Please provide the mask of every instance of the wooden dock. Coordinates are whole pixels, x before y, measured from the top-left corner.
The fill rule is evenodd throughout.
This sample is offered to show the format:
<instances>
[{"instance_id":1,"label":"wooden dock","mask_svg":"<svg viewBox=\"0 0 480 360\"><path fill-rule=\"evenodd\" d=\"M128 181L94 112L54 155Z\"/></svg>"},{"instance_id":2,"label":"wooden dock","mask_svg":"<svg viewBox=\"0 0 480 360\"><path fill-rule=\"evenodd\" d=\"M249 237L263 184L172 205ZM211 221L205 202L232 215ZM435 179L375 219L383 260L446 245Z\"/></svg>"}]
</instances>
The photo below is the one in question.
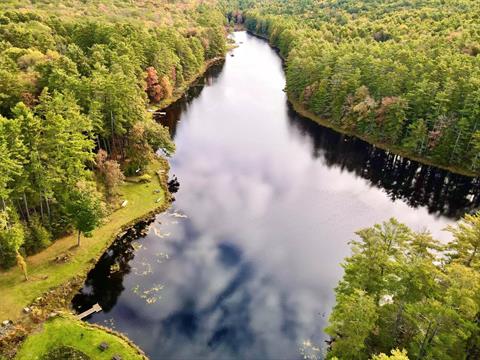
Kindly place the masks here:
<instances>
[{"instance_id":1,"label":"wooden dock","mask_svg":"<svg viewBox=\"0 0 480 360\"><path fill-rule=\"evenodd\" d=\"M102 309L101 307L97 302L93 307L78 315L77 316L78 319L81 320L86 317L94 313L96 313L102 311Z\"/></svg>"}]
</instances>

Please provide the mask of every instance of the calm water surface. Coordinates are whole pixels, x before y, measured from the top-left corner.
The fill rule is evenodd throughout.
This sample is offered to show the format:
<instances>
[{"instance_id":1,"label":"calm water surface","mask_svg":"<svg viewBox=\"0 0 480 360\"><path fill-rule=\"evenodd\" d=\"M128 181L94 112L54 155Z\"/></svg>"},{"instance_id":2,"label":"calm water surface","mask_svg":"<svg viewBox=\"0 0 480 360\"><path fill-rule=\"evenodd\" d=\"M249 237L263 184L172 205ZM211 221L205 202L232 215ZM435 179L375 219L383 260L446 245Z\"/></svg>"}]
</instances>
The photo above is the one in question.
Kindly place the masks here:
<instances>
[{"instance_id":1,"label":"calm water surface","mask_svg":"<svg viewBox=\"0 0 480 360\"><path fill-rule=\"evenodd\" d=\"M478 207L479 182L412 162L377 149L359 140L338 134L294 114L287 103L281 60L267 43L240 31L234 38L239 46L227 58L225 64L213 68L197 86L193 87L185 99L171 107L162 121L169 125L178 148L171 165L181 184L175 203L169 211L156 217L146 236L129 242L129 236L119 239L104 256L90 275L82 291L73 301L76 309L84 309L99 301L105 311L91 317L89 321L106 325L125 333L153 359L300 359L303 352L322 357L313 345L324 348L324 328L334 300L333 288L342 275L341 262L349 253L348 241L354 237L354 231L394 216L418 231L428 226L436 237L447 240L449 236L440 230L464 212Z\"/></svg>"}]
</instances>

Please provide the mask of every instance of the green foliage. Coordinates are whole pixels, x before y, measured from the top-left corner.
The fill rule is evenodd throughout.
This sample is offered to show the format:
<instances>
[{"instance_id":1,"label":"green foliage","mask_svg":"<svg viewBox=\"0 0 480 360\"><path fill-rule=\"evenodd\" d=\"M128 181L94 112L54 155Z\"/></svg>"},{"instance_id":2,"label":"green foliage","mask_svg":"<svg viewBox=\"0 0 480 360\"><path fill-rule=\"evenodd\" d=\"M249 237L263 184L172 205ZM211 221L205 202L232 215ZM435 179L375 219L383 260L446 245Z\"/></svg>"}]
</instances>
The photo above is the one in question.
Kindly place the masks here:
<instances>
[{"instance_id":1,"label":"green foliage","mask_svg":"<svg viewBox=\"0 0 480 360\"><path fill-rule=\"evenodd\" d=\"M156 1L143 2L96 0L92 1L70 0L67 5L61 0L28 2L13 0L5 0L0 3L0 209L10 208L18 214L19 221L27 227L24 249L28 255L47 246L51 237L45 231L51 232L54 238L69 232L72 227L70 221L72 196L77 190L77 184L99 179L103 183L107 199L115 197L117 187L123 179L123 172L133 174L139 169L144 169L158 150L170 155L175 149L168 130L154 121L148 111L149 99L153 102L167 100L185 89L210 58L225 55L224 15L216 7L216 1ZM107 155L102 168L95 169L94 154L104 150ZM6 244L0 244L6 253L14 254L10 239ZM156 77L152 83L145 75L147 69L154 69ZM14 265L11 255L5 264ZM37 213L42 225L35 217Z\"/></svg>"},{"instance_id":2,"label":"green foliage","mask_svg":"<svg viewBox=\"0 0 480 360\"><path fill-rule=\"evenodd\" d=\"M365 291L356 289L354 292L348 295L342 295L342 298L337 298L337 304L330 318L330 325L325 331L332 336L334 341L328 356L339 356L346 359L361 359L362 350L366 347L365 340L372 331L378 316L374 299L367 295Z\"/></svg>"},{"instance_id":3,"label":"green foliage","mask_svg":"<svg viewBox=\"0 0 480 360\"><path fill-rule=\"evenodd\" d=\"M268 38L286 60L287 88L289 96L316 115L328 118L339 127L343 127L372 141L378 141L406 153L426 158L439 164L478 172L478 120L480 113L480 80L478 25L479 2L463 0L448 1L440 0L395 0L386 2L382 0L297 0L291 1L272 0L263 2L225 1L226 7L232 10L247 7L245 25L248 30ZM368 91L368 98L356 99L356 93Z\"/></svg>"},{"instance_id":4,"label":"green foliage","mask_svg":"<svg viewBox=\"0 0 480 360\"><path fill-rule=\"evenodd\" d=\"M126 175L134 175L145 168L151 159L156 151L162 149L168 154L172 153L175 148L174 143L170 140L170 136L168 130L159 124L152 122L137 122L130 131L128 135L128 140L129 146L126 151L128 159L124 166Z\"/></svg>"},{"instance_id":5,"label":"green foliage","mask_svg":"<svg viewBox=\"0 0 480 360\"><path fill-rule=\"evenodd\" d=\"M409 360L407 354L408 353L404 350L401 351L397 349L395 349L391 351L391 355L389 356L385 354L374 355L371 360Z\"/></svg>"},{"instance_id":6,"label":"green foliage","mask_svg":"<svg viewBox=\"0 0 480 360\"><path fill-rule=\"evenodd\" d=\"M38 217L33 217L30 222L28 229L26 232L25 241L23 246L25 251L28 255L34 254L47 247L51 244L52 238L51 234L44 226L41 221Z\"/></svg>"},{"instance_id":7,"label":"green foliage","mask_svg":"<svg viewBox=\"0 0 480 360\"><path fill-rule=\"evenodd\" d=\"M375 353L374 359L407 359L406 354L398 351L387 357L391 349L404 349L414 359L462 359L475 358L480 351L480 329L478 320L480 312L480 277L477 252L480 227L480 213L473 215L467 215L456 226L447 228L453 235L453 241L442 246L427 233L416 233L394 219L379 225L358 231L359 240L352 241L352 256L344 261L345 275L336 288L337 302L330 317L330 324L326 330L333 340L328 356L349 359L367 359Z\"/></svg>"},{"instance_id":8,"label":"green foliage","mask_svg":"<svg viewBox=\"0 0 480 360\"><path fill-rule=\"evenodd\" d=\"M18 220L13 212L9 208L5 211L0 211L0 268L7 268L15 265L17 261L17 255L20 248L24 242L24 229L22 224Z\"/></svg>"},{"instance_id":9,"label":"green foliage","mask_svg":"<svg viewBox=\"0 0 480 360\"><path fill-rule=\"evenodd\" d=\"M476 269L476 270L480 270L480 216L467 214L456 226L449 226L448 229L453 235L454 239L447 247L449 259L453 262L457 262Z\"/></svg>"},{"instance_id":10,"label":"green foliage","mask_svg":"<svg viewBox=\"0 0 480 360\"><path fill-rule=\"evenodd\" d=\"M100 225L105 213L102 203L99 196L94 189L92 185L88 184L80 184L69 196L67 207L69 215L75 228L78 232L78 245L80 245L80 235L82 234L87 237L91 237L93 230Z\"/></svg>"}]
</instances>

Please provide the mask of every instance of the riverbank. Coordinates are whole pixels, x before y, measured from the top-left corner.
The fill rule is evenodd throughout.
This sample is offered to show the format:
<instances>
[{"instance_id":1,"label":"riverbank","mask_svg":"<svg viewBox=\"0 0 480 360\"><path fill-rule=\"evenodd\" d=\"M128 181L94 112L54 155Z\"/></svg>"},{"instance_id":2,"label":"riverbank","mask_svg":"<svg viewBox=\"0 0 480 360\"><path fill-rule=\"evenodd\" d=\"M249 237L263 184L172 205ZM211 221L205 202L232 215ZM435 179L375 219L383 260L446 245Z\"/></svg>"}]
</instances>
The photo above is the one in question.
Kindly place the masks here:
<instances>
[{"instance_id":1,"label":"riverbank","mask_svg":"<svg viewBox=\"0 0 480 360\"><path fill-rule=\"evenodd\" d=\"M149 111L158 111L163 109L169 106L177 101L182 98L188 89L200 78L204 75L209 68L225 60L225 57L218 57L211 59L204 63L204 64L196 76L195 76L181 87L175 90L174 94L170 97L161 101L160 103L156 104L150 104Z\"/></svg>"},{"instance_id":2,"label":"riverbank","mask_svg":"<svg viewBox=\"0 0 480 360\"><path fill-rule=\"evenodd\" d=\"M0 321L9 320L13 321L11 328L0 337L0 354L11 354L26 335L36 331L39 323L47 319L51 312L60 310L69 311L71 299L83 284L88 272L119 234L140 221L166 209L170 205L167 187L169 165L166 159L160 157L149 165L147 173L151 175L152 181L148 183L138 182L136 178L131 178L119 187L120 199L129 201L127 206L118 208L105 219L104 224L95 230L92 237L85 239L80 247L76 247L76 238L74 234L57 240L47 249L27 259L30 281L24 282L22 274L18 268L13 268L8 271L0 273L0 291L2 295L0 313ZM28 307L27 314L23 309Z\"/></svg>"},{"instance_id":3,"label":"riverbank","mask_svg":"<svg viewBox=\"0 0 480 360\"><path fill-rule=\"evenodd\" d=\"M362 134L340 127L330 121L315 114L309 110L302 104L291 96L287 90L288 101L296 112L302 116L323 126L331 129L337 132L358 138L368 143L384 150L420 163L425 165L432 166L454 173L465 176L472 177L478 176L479 175L467 169L454 166L448 166L440 164L433 160L413 154L398 146L380 142ZM283 59L284 65L286 60L280 53L277 48L271 44L269 38L263 35L247 30L248 33L266 41L275 49L279 57Z\"/></svg>"},{"instance_id":4,"label":"riverbank","mask_svg":"<svg viewBox=\"0 0 480 360\"><path fill-rule=\"evenodd\" d=\"M470 177L475 177L479 175L465 169L452 166L441 165L430 159L417 156L406 151L400 147L379 142L361 134L339 127L326 119L319 116L306 109L299 101L297 101L287 94L288 100L295 111L302 116L319 124L340 133L358 138L376 147L422 164L439 168L457 174Z\"/></svg>"},{"instance_id":5,"label":"riverbank","mask_svg":"<svg viewBox=\"0 0 480 360\"><path fill-rule=\"evenodd\" d=\"M167 187L169 165L167 159L159 158L149 165L147 172L153 180L145 184L135 177L130 178L119 187L120 199L129 201L127 206L116 210L105 219L104 224L95 230L92 237L84 240L81 247L75 247L75 234L57 240L47 249L27 259L30 280L25 282L19 268L13 268L0 274L0 290L2 297L0 312L0 321L9 320L14 323L9 330L11 337L0 333L0 360L3 353L14 354L16 349L28 334L38 331L38 323L46 320L52 311L69 311L71 298L83 284L88 273L120 233L139 222L167 209L170 203L170 197ZM198 74L185 85L176 91L173 96L156 105L155 110L163 109L181 98L189 87L202 76L212 66L224 60L224 57L217 57L206 62ZM28 314L23 310L28 307Z\"/></svg>"},{"instance_id":6,"label":"riverbank","mask_svg":"<svg viewBox=\"0 0 480 360\"><path fill-rule=\"evenodd\" d=\"M2 303L0 309L0 320L17 320L22 314L22 309L45 292L69 281L75 276L84 276L96 261L111 244L119 232L153 212L160 212L166 205L167 191L166 184L160 184L155 173L160 170L168 174L168 161L160 160L151 164L148 172L153 174L151 183L144 184L128 181L120 187L121 198L128 201L128 206L116 210L106 219L105 224L94 231L92 238L85 239L81 247L77 248L73 247L75 243L73 234L57 240L50 247L39 253L27 258L27 265L31 281L25 283L22 272L16 267L4 272L0 272L0 291L2 295ZM223 60L223 58L215 58L205 63L198 75L182 88L177 90L173 96L159 104L154 108L163 109L181 98L187 89L213 65ZM72 260L59 264L54 263L53 259L62 258L66 256ZM161 186L161 192L153 194L153 188Z\"/></svg>"},{"instance_id":7,"label":"riverbank","mask_svg":"<svg viewBox=\"0 0 480 360\"><path fill-rule=\"evenodd\" d=\"M75 246L76 235L72 234L57 240L50 247L39 253L27 258L27 263L30 280L27 282L23 280L23 275L18 268L13 268L0 274L0 290L2 297L0 312L0 320L17 320L21 315L22 309L44 293L49 290L67 282L77 276L84 276L96 261L111 244L119 232L139 221L150 213L160 211L168 205L168 193L166 189L166 184L162 184L155 174L158 171L168 174L168 162L164 159L160 159L151 163L147 171L152 177L152 181L148 183L133 182L129 181L119 187L120 199L129 201L126 207L117 209L105 219L104 224L94 231L92 237L85 239L80 247Z\"/></svg>"}]
</instances>

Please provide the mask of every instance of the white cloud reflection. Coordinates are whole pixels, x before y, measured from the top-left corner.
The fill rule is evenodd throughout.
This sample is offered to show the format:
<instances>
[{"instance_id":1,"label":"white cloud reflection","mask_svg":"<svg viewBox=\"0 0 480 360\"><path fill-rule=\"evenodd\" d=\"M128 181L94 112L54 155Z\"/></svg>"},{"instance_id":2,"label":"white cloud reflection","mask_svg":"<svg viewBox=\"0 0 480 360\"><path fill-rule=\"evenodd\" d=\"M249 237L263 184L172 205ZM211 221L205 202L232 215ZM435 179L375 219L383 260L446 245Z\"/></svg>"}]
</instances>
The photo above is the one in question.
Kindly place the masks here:
<instances>
[{"instance_id":1,"label":"white cloud reflection","mask_svg":"<svg viewBox=\"0 0 480 360\"><path fill-rule=\"evenodd\" d=\"M442 217L433 216L424 208L413 209L402 200L392 202L383 189L371 185L369 181L335 167L328 167L322 159L312 156L312 142L289 126L281 64L275 53L263 42L242 33L236 35L236 40L245 43L235 50L235 57L229 58L214 86L206 87L200 96L189 105L176 132L177 152L171 164L182 185L174 208L187 215L189 219L175 218L167 214L159 216L161 231L172 235L162 240L152 232L145 241L146 249L140 249L132 263L159 252L169 254L168 259L160 263L152 261L152 273L140 279L132 273L125 278L124 286L131 290L140 280L142 289L150 285L162 283L161 299L150 305L130 291L123 291L111 313L95 315L95 322L113 317L118 330L124 331L154 359L230 359L289 359L302 357L298 349L307 340L322 346L322 330L334 300L333 288L343 273L339 264L349 253L348 243L355 230L394 217L418 230L428 226L437 237L447 238L440 230L452 221Z\"/></svg>"}]
</instances>

